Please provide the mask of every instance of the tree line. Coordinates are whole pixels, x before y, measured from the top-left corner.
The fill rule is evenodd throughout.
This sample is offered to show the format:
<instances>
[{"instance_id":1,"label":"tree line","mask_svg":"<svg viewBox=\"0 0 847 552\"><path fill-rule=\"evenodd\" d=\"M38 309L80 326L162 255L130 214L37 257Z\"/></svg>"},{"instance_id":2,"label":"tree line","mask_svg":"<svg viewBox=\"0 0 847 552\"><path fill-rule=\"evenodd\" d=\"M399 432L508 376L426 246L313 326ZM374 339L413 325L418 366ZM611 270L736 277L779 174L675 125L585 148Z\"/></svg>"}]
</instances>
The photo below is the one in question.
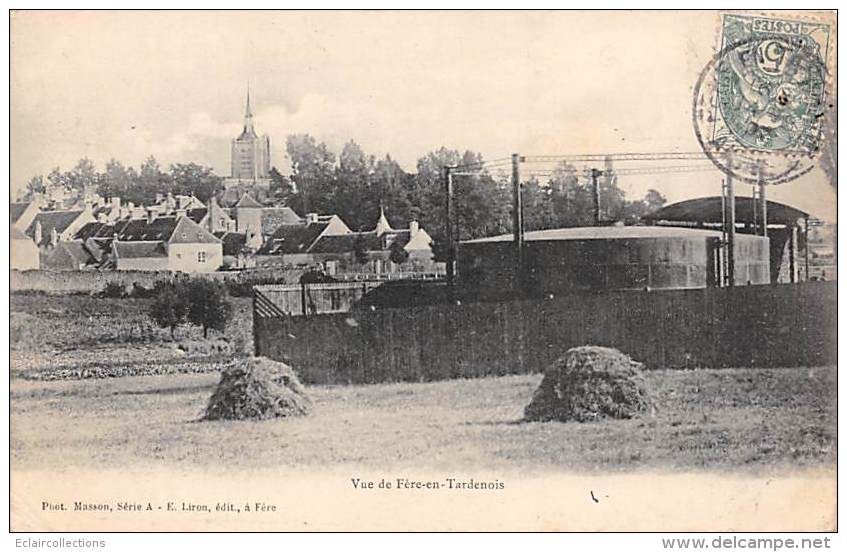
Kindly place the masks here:
<instances>
[{"instance_id":1,"label":"tree line","mask_svg":"<svg viewBox=\"0 0 847 552\"><path fill-rule=\"evenodd\" d=\"M288 205L301 215L311 212L339 215L353 230L372 230L382 206L393 227L406 227L410 220L417 220L433 237L438 248L445 233L445 198L442 172L444 166L482 163L481 153L441 148L419 158L414 172L407 172L389 155L379 158L367 153L354 141L348 141L337 155L325 144L306 133L287 136L286 150L290 165L285 175L275 167L271 169L271 195L277 203ZM103 197L118 197L144 206L153 203L157 195L169 193L192 195L205 202L223 191L223 180L211 168L193 163L177 163L164 170L152 155L136 169L112 158L100 173L89 159L82 159L69 171L53 170L46 176L34 176L27 185L27 195L45 191L47 185L62 186L79 192L93 188ZM572 165L561 163L547 179L528 178L523 181L524 221L526 230L588 225L593 224L593 193L590 181ZM512 216L512 197L510 175L506 173L482 171L472 176L458 175L454 178L455 234L459 239L470 239L510 232ZM665 204L665 199L657 190L650 190L643 198L629 199L614 178L603 177L600 184L602 215L605 220L631 222Z\"/></svg>"}]
</instances>

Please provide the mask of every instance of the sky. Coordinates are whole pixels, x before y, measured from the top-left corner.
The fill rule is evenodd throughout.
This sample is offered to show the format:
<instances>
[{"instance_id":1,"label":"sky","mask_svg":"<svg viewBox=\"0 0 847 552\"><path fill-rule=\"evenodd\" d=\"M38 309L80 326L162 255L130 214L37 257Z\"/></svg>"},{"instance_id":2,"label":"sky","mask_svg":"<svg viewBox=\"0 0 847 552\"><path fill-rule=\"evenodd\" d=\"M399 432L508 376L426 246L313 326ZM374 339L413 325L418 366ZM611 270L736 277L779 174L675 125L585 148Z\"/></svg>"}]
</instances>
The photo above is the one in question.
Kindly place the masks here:
<instances>
[{"instance_id":1,"label":"sky","mask_svg":"<svg viewBox=\"0 0 847 552\"><path fill-rule=\"evenodd\" d=\"M338 153L351 138L377 157L391 154L407 171L414 171L416 159L440 147L479 151L489 160L509 156L638 152L699 151L692 125L691 108L694 83L714 52L719 30L718 15L707 12L127 12L22 12L11 15L11 195L36 174L47 174L54 166L69 170L81 157L89 157L100 168L112 157L134 166L153 154L164 168L174 162L194 162L213 167L220 176L229 175L230 142L240 131L248 82L257 131L270 135L272 163L287 175L290 171L284 148L286 134L309 133ZM619 184L632 196L641 196L649 188L659 189L670 201L720 193L720 172L620 177ZM820 218L835 221L837 195L818 168L807 175L769 190L768 199L787 202Z\"/></svg>"}]
</instances>

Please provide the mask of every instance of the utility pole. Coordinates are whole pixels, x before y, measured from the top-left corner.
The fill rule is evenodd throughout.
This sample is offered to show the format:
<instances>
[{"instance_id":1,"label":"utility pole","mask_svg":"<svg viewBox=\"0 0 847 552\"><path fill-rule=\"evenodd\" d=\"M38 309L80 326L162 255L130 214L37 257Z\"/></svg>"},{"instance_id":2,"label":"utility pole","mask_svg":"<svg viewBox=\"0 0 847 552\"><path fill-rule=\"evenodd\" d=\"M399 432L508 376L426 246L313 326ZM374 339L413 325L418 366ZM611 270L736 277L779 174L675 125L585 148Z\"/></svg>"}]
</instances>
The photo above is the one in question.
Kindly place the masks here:
<instances>
[{"instance_id":1,"label":"utility pole","mask_svg":"<svg viewBox=\"0 0 847 552\"><path fill-rule=\"evenodd\" d=\"M755 235L759 235L758 216L757 218L758 206L758 199L757 190L754 185L752 188L752 230Z\"/></svg>"},{"instance_id":2,"label":"utility pole","mask_svg":"<svg viewBox=\"0 0 847 552\"><path fill-rule=\"evenodd\" d=\"M795 284L798 280L797 275L798 271L797 266L797 248L798 226L796 222L791 225L790 232L789 258L790 270L790 282Z\"/></svg>"},{"instance_id":3,"label":"utility pole","mask_svg":"<svg viewBox=\"0 0 847 552\"><path fill-rule=\"evenodd\" d=\"M810 237L809 228L809 216L804 217L804 224L805 242L804 253L805 275L804 281L808 281L809 279L810 262L809 247L809 241Z\"/></svg>"},{"instance_id":4,"label":"utility pole","mask_svg":"<svg viewBox=\"0 0 847 552\"><path fill-rule=\"evenodd\" d=\"M735 286L735 255L736 229L736 206L734 185L732 171L732 157L731 152L727 154L727 166L728 168L726 177L728 212L727 231L728 237L727 256L728 284L731 288Z\"/></svg>"},{"instance_id":5,"label":"utility pole","mask_svg":"<svg viewBox=\"0 0 847 552\"><path fill-rule=\"evenodd\" d=\"M601 222L600 207L600 197L599 178L602 172L596 168L592 168L591 171L592 188L593 192L594 222L595 226L599 226Z\"/></svg>"},{"instance_id":6,"label":"utility pole","mask_svg":"<svg viewBox=\"0 0 847 552\"><path fill-rule=\"evenodd\" d=\"M443 175L446 199L445 222L445 234L447 242L447 251L446 274L448 285L452 287L454 283L455 269L455 251L452 220L453 218L453 176L451 172L452 166L443 166Z\"/></svg>"},{"instance_id":7,"label":"utility pole","mask_svg":"<svg viewBox=\"0 0 847 552\"><path fill-rule=\"evenodd\" d=\"M760 161L757 166L757 176L759 191L759 199L761 203L761 234L764 238L768 236L767 225L767 207L766 186L763 173L763 163Z\"/></svg>"},{"instance_id":8,"label":"utility pole","mask_svg":"<svg viewBox=\"0 0 847 552\"><path fill-rule=\"evenodd\" d=\"M515 269L516 283L523 284L523 229L522 206L522 199L520 177L520 155L515 153L511 155L512 167L513 201L513 238L515 249Z\"/></svg>"}]
</instances>

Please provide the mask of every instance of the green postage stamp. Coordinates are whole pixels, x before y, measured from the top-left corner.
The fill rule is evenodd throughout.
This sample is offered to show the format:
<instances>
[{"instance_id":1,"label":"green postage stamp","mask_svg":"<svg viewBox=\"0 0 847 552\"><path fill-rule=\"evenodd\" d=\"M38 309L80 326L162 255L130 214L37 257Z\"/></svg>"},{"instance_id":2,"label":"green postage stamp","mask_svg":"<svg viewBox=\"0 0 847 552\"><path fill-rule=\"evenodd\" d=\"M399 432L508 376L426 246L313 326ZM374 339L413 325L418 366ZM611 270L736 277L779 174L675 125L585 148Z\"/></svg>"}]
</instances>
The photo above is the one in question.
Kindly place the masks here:
<instances>
[{"instance_id":1,"label":"green postage stamp","mask_svg":"<svg viewBox=\"0 0 847 552\"><path fill-rule=\"evenodd\" d=\"M826 127L831 103L831 76L826 65L832 45L831 25L825 21L744 14L721 14L719 51L701 75L695 90L694 123L701 146L717 165L741 179L776 184L794 179L812 169L813 161L826 139Z\"/></svg>"}]
</instances>

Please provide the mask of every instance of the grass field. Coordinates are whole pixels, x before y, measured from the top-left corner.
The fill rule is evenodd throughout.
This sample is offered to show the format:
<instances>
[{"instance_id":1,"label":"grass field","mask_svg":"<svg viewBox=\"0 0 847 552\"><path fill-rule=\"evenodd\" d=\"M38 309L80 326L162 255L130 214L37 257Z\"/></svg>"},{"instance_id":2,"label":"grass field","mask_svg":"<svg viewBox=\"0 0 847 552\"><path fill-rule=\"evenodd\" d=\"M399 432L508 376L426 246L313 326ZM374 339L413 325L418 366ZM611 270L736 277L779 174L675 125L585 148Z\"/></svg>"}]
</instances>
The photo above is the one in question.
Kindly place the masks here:
<instances>
[{"instance_id":1,"label":"grass field","mask_svg":"<svg viewBox=\"0 0 847 552\"><path fill-rule=\"evenodd\" d=\"M521 423L522 412L542 378L540 374L425 383L307 388L316 403L314 414L306 418L257 422L198 422L218 378L219 358L187 353L178 349L178 342L199 339L200 329L181 327L174 343L166 330L154 327L146 316L146 300L12 294L11 303L11 462L14 469L161 465L265 467L329 466L353 463L371 465L510 467L522 469L554 467L572 470L687 469L703 468L760 470L764 467L795 466L834 466L836 457L836 368L752 370L649 371L646 377L658 400L658 412L639 419L588 423ZM127 372L150 366L200 367L199 373L56 381L31 381L32 376L64 368L125 367ZM235 315L226 332L213 338L249 344L251 333L250 299L235 299Z\"/></svg>"},{"instance_id":2,"label":"grass field","mask_svg":"<svg viewBox=\"0 0 847 552\"><path fill-rule=\"evenodd\" d=\"M657 395L659 407L655 415L632 420L583 423L520 423L522 411L540 381L540 375L515 376L430 383L307 388L316 403L314 414L306 418L257 422L200 422L199 418L218 378L216 374L128 377L119 379L53 382L13 381L11 392L11 462L14 469L81 467L180 466L299 467L359 464L382 467L403 466L541 469L554 467L571 471L663 469L761 470L803 466L834 466L836 458L835 368L810 369L665 371L650 372L647 379Z\"/></svg>"}]
</instances>

